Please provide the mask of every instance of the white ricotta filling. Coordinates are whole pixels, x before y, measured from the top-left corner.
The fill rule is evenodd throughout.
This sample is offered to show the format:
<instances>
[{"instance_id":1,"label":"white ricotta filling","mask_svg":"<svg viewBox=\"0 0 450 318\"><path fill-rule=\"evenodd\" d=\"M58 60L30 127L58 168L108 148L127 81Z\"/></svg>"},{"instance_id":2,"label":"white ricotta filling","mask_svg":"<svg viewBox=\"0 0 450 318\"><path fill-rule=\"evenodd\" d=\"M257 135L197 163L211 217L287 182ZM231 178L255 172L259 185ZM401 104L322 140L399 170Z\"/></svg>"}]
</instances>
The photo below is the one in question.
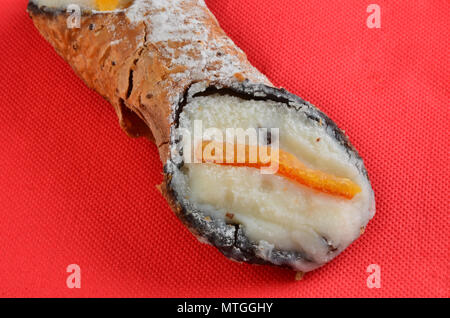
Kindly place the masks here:
<instances>
[{"instance_id":1,"label":"white ricotta filling","mask_svg":"<svg viewBox=\"0 0 450 318\"><path fill-rule=\"evenodd\" d=\"M273 246L278 249L299 251L304 252L316 262L325 263L346 247L359 236L361 227L366 225L375 212L373 192L368 181L357 169L354 162L350 160L344 147L326 133L325 126L308 119L304 113L278 102L246 100L231 96L212 95L194 98L185 107L180 116L180 127L185 128L193 133L194 120L202 120L203 130L212 127L218 128L225 134L225 128L279 128L279 140L280 148L293 154L310 168L317 169L341 177L349 178L360 186L363 191L350 200L319 192L278 175L264 175L256 168L236 167L203 163L186 163L182 169L183 174L173 180L176 190L209 215L218 218L225 218L233 214L233 221L242 224L248 237L259 244ZM327 242L339 249L331 253Z\"/></svg>"}]
</instances>

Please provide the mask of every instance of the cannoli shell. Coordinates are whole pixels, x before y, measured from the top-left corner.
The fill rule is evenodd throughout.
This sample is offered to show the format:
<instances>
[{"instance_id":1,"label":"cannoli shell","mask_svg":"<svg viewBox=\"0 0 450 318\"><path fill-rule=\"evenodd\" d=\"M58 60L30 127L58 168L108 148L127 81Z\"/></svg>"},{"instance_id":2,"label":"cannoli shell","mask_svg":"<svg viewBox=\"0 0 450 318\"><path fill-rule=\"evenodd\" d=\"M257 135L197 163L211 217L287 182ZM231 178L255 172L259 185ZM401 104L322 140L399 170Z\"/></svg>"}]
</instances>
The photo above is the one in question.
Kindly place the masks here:
<instances>
[{"instance_id":1,"label":"cannoli shell","mask_svg":"<svg viewBox=\"0 0 450 318\"><path fill-rule=\"evenodd\" d=\"M71 16L69 12L39 8L31 2L28 7L29 14L40 33L71 66L77 75L92 89L100 94L111 103L116 111L121 127L131 136L145 135L156 142L163 163L167 161L169 152L170 129L174 118L173 114L187 89L195 83L213 83L220 86L227 86L231 83L247 80L270 85L266 77L251 65L242 50L238 48L219 26L218 22L203 2L195 0L169 1L163 8L144 0L127 9L111 12L101 12L83 11L80 22L80 28L69 28L67 23ZM172 29L178 25L177 31Z\"/></svg>"}]
</instances>

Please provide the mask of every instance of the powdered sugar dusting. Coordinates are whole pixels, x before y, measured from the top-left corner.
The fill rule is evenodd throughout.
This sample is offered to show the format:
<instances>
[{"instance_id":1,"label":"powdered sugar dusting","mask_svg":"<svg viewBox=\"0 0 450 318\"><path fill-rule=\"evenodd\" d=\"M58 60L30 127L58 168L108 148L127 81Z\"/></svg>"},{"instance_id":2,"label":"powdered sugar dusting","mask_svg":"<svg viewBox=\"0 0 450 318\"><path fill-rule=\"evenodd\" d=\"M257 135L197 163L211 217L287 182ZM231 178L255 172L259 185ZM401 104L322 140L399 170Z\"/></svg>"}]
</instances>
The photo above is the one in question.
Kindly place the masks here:
<instances>
[{"instance_id":1,"label":"powdered sugar dusting","mask_svg":"<svg viewBox=\"0 0 450 318\"><path fill-rule=\"evenodd\" d=\"M152 3L151 1L143 0L135 0L131 6L126 10L126 14L131 23L137 23L141 22L146 19L146 18L152 7Z\"/></svg>"},{"instance_id":2,"label":"powdered sugar dusting","mask_svg":"<svg viewBox=\"0 0 450 318\"><path fill-rule=\"evenodd\" d=\"M205 7L203 1L191 1L189 10L186 10L186 0L174 0L170 1L162 0L152 1L153 12L150 22L152 28L152 32L149 39L153 42L178 41L205 41L208 39L209 27L204 25L201 21L206 18L205 13Z\"/></svg>"}]
</instances>

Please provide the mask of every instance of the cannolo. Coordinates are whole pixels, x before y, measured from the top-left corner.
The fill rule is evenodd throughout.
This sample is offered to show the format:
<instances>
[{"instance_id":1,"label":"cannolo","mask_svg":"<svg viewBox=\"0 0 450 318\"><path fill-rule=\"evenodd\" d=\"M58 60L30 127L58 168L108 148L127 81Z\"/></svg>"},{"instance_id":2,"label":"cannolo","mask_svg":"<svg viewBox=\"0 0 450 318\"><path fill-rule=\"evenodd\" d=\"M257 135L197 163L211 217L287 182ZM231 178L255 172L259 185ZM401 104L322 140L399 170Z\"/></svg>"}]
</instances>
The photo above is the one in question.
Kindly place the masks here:
<instances>
[{"instance_id":1,"label":"cannolo","mask_svg":"<svg viewBox=\"0 0 450 318\"><path fill-rule=\"evenodd\" d=\"M29 0L28 11L36 27L86 84L109 101L116 111L121 126L129 136L145 136L156 143L165 170L161 192L180 219L200 241L211 244L228 257L236 261L289 267L300 272L307 272L319 267L335 257L360 235L375 212L374 196L363 161L346 136L329 117L311 104L283 89L274 87L268 79L249 63L245 55L223 31L203 0ZM73 3L80 9L74 10Z\"/></svg>"}]
</instances>

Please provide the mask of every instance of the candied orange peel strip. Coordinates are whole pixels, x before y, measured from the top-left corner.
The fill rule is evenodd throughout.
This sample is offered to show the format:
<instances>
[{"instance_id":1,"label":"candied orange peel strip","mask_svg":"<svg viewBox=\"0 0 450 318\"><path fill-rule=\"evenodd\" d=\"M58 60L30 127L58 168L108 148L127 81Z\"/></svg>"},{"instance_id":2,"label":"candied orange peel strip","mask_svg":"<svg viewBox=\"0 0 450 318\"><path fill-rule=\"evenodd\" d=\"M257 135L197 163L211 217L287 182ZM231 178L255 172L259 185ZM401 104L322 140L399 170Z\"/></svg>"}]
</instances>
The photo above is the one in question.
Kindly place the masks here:
<instances>
[{"instance_id":1,"label":"candied orange peel strip","mask_svg":"<svg viewBox=\"0 0 450 318\"><path fill-rule=\"evenodd\" d=\"M278 156L271 156L272 147L268 146L254 145L240 145L210 141L205 141L199 143L195 153L196 158L204 163L210 163L235 166L257 168L268 167L272 164L271 160L278 160L278 168L276 174L297 182L303 185L321 192L350 199L361 192L361 188L355 183L349 179L339 177L317 170L307 168L304 164L291 153L278 149ZM222 154L214 152L217 149L222 149ZM267 158L262 158L260 154L267 154ZM227 152L227 149L234 149L233 153ZM239 146L244 148L244 152L241 148L238 152ZM254 154L252 158L250 154Z\"/></svg>"}]
</instances>

